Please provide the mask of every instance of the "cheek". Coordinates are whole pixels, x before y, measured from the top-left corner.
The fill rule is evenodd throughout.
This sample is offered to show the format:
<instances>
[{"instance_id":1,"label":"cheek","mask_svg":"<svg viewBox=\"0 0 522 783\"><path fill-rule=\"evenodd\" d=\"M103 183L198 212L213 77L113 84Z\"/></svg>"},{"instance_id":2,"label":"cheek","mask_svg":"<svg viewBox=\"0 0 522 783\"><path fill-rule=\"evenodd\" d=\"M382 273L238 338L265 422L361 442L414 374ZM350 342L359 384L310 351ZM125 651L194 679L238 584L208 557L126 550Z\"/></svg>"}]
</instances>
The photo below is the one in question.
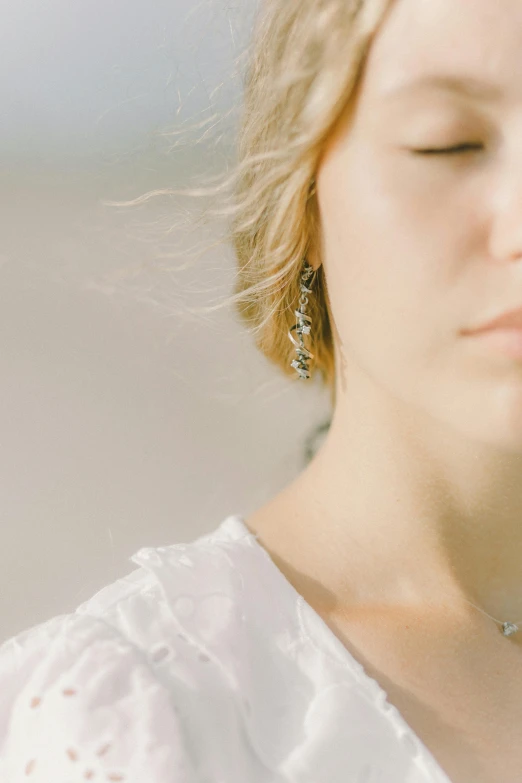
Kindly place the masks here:
<instances>
[{"instance_id":1,"label":"cheek","mask_svg":"<svg viewBox=\"0 0 522 783\"><path fill-rule=\"evenodd\" d=\"M387 253L397 258L414 259L418 269L417 259L438 257L444 260L433 269L436 274L457 258L462 258L461 249L478 236L479 216L488 209L487 197L491 192L491 182L486 181L486 173L465 163L432 159L426 160L390 145L385 146L356 134L334 148L324 162L320 176L320 189L325 221L329 223L330 235L341 247L357 249L360 244L374 246L380 254Z\"/></svg>"},{"instance_id":2,"label":"cheek","mask_svg":"<svg viewBox=\"0 0 522 783\"><path fill-rule=\"evenodd\" d=\"M420 178L397 163L384 162L374 153L366 156L359 146L357 154L324 171L321 194L325 270L334 319L346 354L367 367L380 368L379 372L410 379L419 374L419 366L443 362L440 352L447 351L449 342L461 325L455 319L459 301L466 301L459 280L464 278L463 252L465 241L452 205L433 197L432 189L421 185Z\"/></svg>"}]
</instances>

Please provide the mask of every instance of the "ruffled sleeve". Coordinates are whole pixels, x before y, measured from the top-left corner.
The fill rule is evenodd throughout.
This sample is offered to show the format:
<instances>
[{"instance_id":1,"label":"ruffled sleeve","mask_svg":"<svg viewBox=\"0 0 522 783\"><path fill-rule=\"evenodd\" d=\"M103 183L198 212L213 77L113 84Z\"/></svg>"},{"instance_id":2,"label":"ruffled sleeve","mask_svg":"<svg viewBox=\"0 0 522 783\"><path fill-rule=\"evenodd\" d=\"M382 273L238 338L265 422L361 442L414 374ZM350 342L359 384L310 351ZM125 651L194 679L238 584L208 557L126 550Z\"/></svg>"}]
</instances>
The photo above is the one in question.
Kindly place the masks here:
<instances>
[{"instance_id":1,"label":"ruffled sleeve","mask_svg":"<svg viewBox=\"0 0 522 783\"><path fill-rule=\"evenodd\" d=\"M55 617L8 640L0 646L0 782L5 783L98 783L197 783L186 749L181 722L170 693L157 678L144 653L121 633L99 618L78 614L68 614Z\"/></svg>"}]
</instances>

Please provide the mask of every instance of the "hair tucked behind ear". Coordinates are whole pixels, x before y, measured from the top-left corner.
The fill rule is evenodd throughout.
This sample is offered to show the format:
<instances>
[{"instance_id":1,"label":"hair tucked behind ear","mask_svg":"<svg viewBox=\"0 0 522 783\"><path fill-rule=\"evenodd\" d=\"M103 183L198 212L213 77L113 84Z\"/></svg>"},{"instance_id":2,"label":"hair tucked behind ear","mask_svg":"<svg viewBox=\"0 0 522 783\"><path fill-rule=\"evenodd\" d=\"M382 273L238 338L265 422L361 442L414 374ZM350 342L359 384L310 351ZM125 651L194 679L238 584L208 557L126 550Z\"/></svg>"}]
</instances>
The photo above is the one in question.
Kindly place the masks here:
<instances>
[{"instance_id":1,"label":"hair tucked behind ear","mask_svg":"<svg viewBox=\"0 0 522 783\"><path fill-rule=\"evenodd\" d=\"M158 190L130 202L120 202L116 205L140 204L156 195L180 194L197 197L211 197L211 205L203 214L230 219L221 240L233 247L238 261L233 293L215 306L198 309L204 313L233 304L264 355L290 377L297 377L290 365L296 351L288 338L289 327L294 324L303 261L311 252L320 263L322 249L317 196L310 196L310 183L315 174L325 143L354 93L371 40L392 0L263 0L255 22L244 80L244 91L236 150L238 158L231 173L219 178L217 187L177 190ZM335 366L333 337L323 265L314 280L314 292L307 309L312 318L313 361L310 370L318 372L335 397Z\"/></svg>"}]
</instances>

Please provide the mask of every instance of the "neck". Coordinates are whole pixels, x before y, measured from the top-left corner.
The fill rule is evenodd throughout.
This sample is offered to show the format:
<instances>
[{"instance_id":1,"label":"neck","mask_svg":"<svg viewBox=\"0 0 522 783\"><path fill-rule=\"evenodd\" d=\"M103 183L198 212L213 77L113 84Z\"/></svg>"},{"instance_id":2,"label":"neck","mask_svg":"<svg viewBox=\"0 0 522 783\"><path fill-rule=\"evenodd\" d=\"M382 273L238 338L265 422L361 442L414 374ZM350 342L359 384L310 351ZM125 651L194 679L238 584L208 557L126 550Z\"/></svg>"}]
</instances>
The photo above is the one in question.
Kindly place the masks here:
<instances>
[{"instance_id":1,"label":"neck","mask_svg":"<svg viewBox=\"0 0 522 783\"><path fill-rule=\"evenodd\" d=\"M379 599L385 603L418 606L436 603L465 610L468 600L500 621L522 622L522 455L503 451L490 445L472 442L435 421L426 421L419 412L374 404L367 394L361 406L354 400L337 406L328 436L312 462L276 500L289 527L289 539L300 540L317 562L314 568L338 603ZM348 572L357 577L346 582Z\"/></svg>"}]
</instances>

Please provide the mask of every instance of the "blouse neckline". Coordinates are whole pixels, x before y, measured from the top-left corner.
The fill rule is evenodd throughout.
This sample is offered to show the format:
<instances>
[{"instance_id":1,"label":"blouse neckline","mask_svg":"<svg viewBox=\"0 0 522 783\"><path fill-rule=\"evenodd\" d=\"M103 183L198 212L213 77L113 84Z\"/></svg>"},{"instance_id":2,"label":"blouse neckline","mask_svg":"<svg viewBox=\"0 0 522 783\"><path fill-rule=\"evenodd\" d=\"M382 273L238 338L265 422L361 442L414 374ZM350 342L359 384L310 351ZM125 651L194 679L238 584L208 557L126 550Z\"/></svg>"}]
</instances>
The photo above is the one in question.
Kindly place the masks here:
<instances>
[{"instance_id":1,"label":"blouse neckline","mask_svg":"<svg viewBox=\"0 0 522 783\"><path fill-rule=\"evenodd\" d=\"M301 630L305 641L326 658L345 666L356 674L358 681L368 694L379 711L394 726L399 736L407 739L416 755L416 759L434 779L434 783L453 783L428 748L406 720L397 707L389 701L388 694L378 681L367 672L361 662L357 660L317 612L296 589L275 563L256 535L248 528L242 515L235 514L226 518L220 527L235 540L248 540L265 560L272 575L279 583L280 589L288 594L297 610Z\"/></svg>"}]
</instances>

